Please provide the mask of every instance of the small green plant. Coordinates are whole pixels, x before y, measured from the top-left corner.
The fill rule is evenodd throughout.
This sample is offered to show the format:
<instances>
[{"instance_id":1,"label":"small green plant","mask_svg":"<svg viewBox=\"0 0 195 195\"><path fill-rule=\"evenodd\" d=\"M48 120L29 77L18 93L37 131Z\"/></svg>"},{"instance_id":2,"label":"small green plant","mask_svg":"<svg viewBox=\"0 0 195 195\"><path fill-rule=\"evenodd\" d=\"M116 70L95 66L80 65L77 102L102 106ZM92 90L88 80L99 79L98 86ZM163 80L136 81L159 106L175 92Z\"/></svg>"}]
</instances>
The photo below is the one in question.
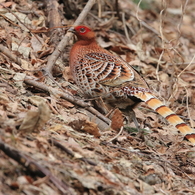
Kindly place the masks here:
<instances>
[{"instance_id":1,"label":"small green plant","mask_svg":"<svg viewBox=\"0 0 195 195\"><path fill-rule=\"evenodd\" d=\"M139 129L132 127L127 127L123 128L126 129L124 130L130 133L134 133L143 132L145 136L146 135L148 134L148 130L146 129Z\"/></svg>"}]
</instances>

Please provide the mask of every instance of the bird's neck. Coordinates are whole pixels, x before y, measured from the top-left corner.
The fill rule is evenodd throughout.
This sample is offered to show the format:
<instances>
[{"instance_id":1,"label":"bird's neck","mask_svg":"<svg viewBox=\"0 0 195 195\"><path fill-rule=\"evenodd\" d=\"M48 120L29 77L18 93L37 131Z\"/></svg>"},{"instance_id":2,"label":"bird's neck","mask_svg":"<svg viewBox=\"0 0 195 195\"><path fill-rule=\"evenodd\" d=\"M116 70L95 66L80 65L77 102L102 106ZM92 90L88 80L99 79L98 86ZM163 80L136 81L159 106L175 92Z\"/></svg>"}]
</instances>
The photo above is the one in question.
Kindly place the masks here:
<instances>
[{"instance_id":1,"label":"bird's neck","mask_svg":"<svg viewBox=\"0 0 195 195\"><path fill-rule=\"evenodd\" d=\"M83 56L88 53L98 52L104 49L100 48L100 47L95 40L93 41L89 41L91 42L84 40L80 40L76 42L73 46L71 50L71 53L72 55L70 55L70 59L71 57L72 56L73 56L77 58L78 57L77 55L79 52L79 56Z\"/></svg>"},{"instance_id":2,"label":"bird's neck","mask_svg":"<svg viewBox=\"0 0 195 195\"><path fill-rule=\"evenodd\" d=\"M82 45L82 46L86 45L90 45L97 44L95 40L96 39L89 39L87 40L78 40L76 44L78 45Z\"/></svg>"}]
</instances>

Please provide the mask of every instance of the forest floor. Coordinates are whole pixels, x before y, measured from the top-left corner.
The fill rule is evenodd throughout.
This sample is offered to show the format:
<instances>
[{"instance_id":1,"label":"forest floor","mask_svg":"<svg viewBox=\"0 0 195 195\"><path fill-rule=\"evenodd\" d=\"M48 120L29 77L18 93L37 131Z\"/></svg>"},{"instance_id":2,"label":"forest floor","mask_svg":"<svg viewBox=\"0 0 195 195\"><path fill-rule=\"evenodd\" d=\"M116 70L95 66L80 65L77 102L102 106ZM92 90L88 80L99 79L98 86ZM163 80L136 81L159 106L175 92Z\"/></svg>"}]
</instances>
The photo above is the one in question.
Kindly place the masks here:
<instances>
[{"instance_id":1,"label":"forest floor","mask_svg":"<svg viewBox=\"0 0 195 195\"><path fill-rule=\"evenodd\" d=\"M95 195L191 195L195 194L195 149L173 126L169 124L160 116L151 110L143 103L134 108L138 122L141 126L141 130L137 130L133 122L126 124L122 132L117 126L121 122L120 111L111 119L116 128L112 128L108 126L109 119L97 111L90 100L84 97L73 81L69 70L69 52L75 40L70 32L66 33L68 29L78 18L81 23L89 26L96 32L98 43L104 48L115 53L135 67L146 80L154 94L183 119L190 127L195 127L195 32L195 1L181 0L174 1L162 0L157 1L149 0L145 1L115 0L98 0L91 9L82 12L88 1L84 0L67 0L58 2L57 0L39 1L27 0L0 0L0 195L14 195L18 194L31 195L52 195L56 194ZM58 43L65 38L62 47ZM53 77L49 75L51 68ZM87 16L78 16L83 13Z\"/></svg>"}]
</instances>

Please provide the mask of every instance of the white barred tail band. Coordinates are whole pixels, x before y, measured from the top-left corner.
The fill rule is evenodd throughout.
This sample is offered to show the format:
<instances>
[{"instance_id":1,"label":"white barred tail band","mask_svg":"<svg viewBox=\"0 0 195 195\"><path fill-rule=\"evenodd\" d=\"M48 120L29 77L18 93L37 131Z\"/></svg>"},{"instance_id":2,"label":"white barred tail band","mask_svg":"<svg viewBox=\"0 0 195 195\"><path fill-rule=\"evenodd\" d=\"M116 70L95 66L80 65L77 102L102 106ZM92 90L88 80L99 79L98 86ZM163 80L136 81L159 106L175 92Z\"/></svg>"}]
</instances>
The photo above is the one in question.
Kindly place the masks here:
<instances>
[{"instance_id":1,"label":"white barred tail band","mask_svg":"<svg viewBox=\"0 0 195 195\"><path fill-rule=\"evenodd\" d=\"M162 116L171 124L177 128L189 141L195 145L195 130L191 128L178 116L170 109L164 105L161 101L154 97L150 92L144 92L146 93L137 92L139 93L134 93L134 96L140 99L146 103L149 107L158 113Z\"/></svg>"}]
</instances>

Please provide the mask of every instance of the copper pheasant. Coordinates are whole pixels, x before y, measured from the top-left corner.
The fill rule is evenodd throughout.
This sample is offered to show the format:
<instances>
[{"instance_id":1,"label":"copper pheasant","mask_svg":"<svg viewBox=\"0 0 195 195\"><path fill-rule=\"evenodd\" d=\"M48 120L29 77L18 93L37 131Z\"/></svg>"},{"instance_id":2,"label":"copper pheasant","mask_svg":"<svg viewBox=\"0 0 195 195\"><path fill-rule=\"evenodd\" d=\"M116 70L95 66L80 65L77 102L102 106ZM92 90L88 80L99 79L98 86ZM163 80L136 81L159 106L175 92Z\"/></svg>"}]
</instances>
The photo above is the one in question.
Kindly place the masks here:
<instances>
[{"instance_id":1,"label":"copper pheasant","mask_svg":"<svg viewBox=\"0 0 195 195\"><path fill-rule=\"evenodd\" d=\"M119 57L115 55L104 49L98 45L95 39L95 34L89 27L85 26L77 26L68 30L72 32L77 36L78 40L73 46L70 53L70 67L74 79L79 88L83 91L85 95L92 98L101 97L107 102L121 109L125 109L129 106L135 105L141 101L143 101L151 108L162 116L167 120L181 132L189 141L195 145L195 130L190 128L185 122L170 109L166 106L152 94L147 84L143 78L135 71L133 67Z\"/></svg>"}]
</instances>

